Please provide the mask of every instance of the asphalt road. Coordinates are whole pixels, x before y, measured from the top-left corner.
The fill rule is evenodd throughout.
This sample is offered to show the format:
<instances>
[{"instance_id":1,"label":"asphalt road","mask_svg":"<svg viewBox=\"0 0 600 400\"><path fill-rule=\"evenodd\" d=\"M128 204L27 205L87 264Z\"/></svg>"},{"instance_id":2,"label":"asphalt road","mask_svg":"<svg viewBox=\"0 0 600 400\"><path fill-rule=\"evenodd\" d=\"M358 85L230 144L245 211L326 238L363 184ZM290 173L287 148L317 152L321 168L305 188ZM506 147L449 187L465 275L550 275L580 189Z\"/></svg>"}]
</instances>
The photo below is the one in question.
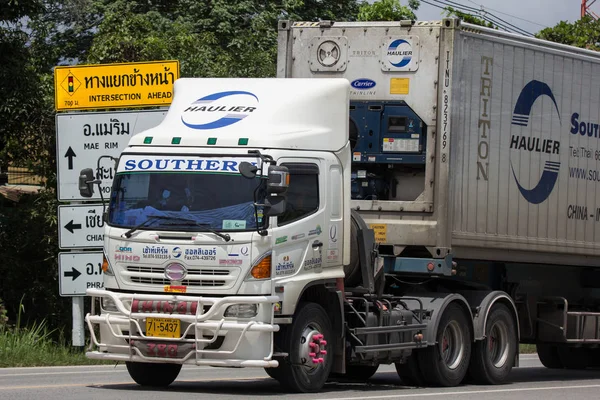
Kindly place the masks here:
<instances>
[{"instance_id":1,"label":"asphalt road","mask_svg":"<svg viewBox=\"0 0 600 400\"><path fill-rule=\"evenodd\" d=\"M549 370L542 367L536 355L522 355L521 367L513 370L510 383L502 386L483 386L467 385L454 388L416 388L401 385L393 367L383 365L376 375L367 383L332 382L327 384L322 393L306 395L284 394L277 382L271 379L260 369L228 369L204 367L184 367L176 382L165 390L146 390L133 383L123 365L109 366L18 368L0 369L0 399L20 400L25 399L63 400L72 399L132 400L205 399L217 400L226 399L244 400L249 399L278 399L344 400L443 399L478 399L492 400L503 399L586 400L600 398L600 370L588 371Z\"/></svg>"}]
</instances>

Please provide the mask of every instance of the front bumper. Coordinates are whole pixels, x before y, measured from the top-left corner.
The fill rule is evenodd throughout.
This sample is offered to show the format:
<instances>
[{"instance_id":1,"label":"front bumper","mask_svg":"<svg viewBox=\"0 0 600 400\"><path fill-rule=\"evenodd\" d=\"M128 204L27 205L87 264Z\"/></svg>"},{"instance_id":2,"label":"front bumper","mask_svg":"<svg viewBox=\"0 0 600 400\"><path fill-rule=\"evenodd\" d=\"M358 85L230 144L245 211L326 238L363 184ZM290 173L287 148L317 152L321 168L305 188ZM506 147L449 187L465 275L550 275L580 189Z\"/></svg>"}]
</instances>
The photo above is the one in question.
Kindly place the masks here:
<instances>
[{"instance_id":1,"label":"front bumper","mask_svg":"<svg viewBox=\"0 0 600 400\"><path fill-rule=\"evenodd\" d=\"M236 367L278 367L278 362L272 359L273 353L273 333L279 331L279 326L273 323L273 304L280 300L275 296L233 296L220 298L193 296L115 293L107 290L95 289L88 289L86 294L92 297L92 312L85 317L91 334L90 350L86 354L88 358L121 361L170 363ZM146 336L146 318L166 318L180 321L180 336L174 338ZM257 315L252 318L243 318L235 319L222 317L226 308L234 304L257 304ZM116 311L103 310L96 314L96 298L109 298L114 304Z\"/></svg>"}]
</instances>

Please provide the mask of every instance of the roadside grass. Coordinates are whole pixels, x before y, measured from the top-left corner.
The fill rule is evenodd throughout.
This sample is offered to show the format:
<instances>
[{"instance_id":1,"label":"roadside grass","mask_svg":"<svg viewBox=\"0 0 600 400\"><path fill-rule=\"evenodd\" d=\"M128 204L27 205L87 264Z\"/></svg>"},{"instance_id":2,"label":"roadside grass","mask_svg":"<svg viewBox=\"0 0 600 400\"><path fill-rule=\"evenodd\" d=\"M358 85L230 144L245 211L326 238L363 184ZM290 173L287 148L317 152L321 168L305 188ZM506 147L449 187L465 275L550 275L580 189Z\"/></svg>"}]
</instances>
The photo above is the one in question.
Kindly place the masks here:
<instances>
[{"instance_id":1,"label":"roadside grass","mask_svg":"<svg viewBox=\"0 0 600 400\"><path fill-rule=\"evenodd\" d=\"M520 354L533 354L537 353L536 346L535 344L520 344Z\"/></svg>"},{"instance_id":2,"label":"roadside grass","mask_svg":"<svg viewBox=\"0 0 600 400\"><path fill-rule=\"evenodd\" d=\"M0 327L0 367L24 367L47 366L82 365L105 364L107 363L99 360L91 360L85 357L85 354L79 351L74 351L72 347L64 345L63 335L60 331L59 341L53 341L51 337L53 331L48 330L44 322L26 328L22 328L18 326L12 327Z\"/></svg>"}]
</instances>

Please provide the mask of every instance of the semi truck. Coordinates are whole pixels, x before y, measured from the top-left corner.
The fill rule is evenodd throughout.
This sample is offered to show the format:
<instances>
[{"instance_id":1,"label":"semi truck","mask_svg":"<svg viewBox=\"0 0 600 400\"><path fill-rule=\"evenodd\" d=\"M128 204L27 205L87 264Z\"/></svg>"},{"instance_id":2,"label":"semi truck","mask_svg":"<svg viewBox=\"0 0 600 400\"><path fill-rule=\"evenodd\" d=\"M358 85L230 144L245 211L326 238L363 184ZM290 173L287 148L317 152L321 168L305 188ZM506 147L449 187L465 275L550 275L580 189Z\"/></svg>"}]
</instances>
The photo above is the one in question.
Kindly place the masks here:
<instances>
[{"instance_id":1,"label":"semi truck","mask_svg":"<svg viewBox=\"0 0 600 400\"><path fill-rule=\"evenodd\" d=\"M581 369L600 365L600 243L600 189L600 54L465 23L453 18L439 21L353 22L279 22L277 77L258 79L181 79L175 82L173 101L162 124L132 137L119 159L107 208L103 258L104 288L86 291L94 300L86 320L92 337L88 358L124 361L132 378L140 385L167 386L175 380L183 364L223 367L260 367L292 392L317 392L333 377L368 380L382 364L394 364L401 381L409 385L455 386L466 380L492 385L506 382L518 361L519 343L535 343L541 362L548 368ZM81 171L79 185L82 196L91 196L98 180L91 167Z\"/></svg>"}]
</instances>

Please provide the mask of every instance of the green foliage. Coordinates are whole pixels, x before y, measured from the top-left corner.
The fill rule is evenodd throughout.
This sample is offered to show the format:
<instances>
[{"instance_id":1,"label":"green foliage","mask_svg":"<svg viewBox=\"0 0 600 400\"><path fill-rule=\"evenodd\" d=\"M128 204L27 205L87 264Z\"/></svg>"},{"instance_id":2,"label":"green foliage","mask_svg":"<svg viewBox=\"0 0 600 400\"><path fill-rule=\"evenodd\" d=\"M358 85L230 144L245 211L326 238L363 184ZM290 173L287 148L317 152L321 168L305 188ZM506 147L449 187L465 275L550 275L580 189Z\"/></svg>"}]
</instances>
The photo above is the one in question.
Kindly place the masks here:
<instances>
[{"instance_id":1,"label":"green foliage","mask_svg":"<svg viewBox=\"0 0 600 400\"><path fill-rule=\"evenodd\" d=\"M47 325L46 321L42 319L41 322L34 322L28 327L4 327L0 326L0 368L7 367L26 367L41 366L74 365L102 364L105 362L87 359L83 353L74 353L71 348L64 345L65 341L63 331L50 330Z\"/></svg>"},{"instance_id":2,"label":"green foliage","mask_svg":"<svg viewBox=\"0 0 600 400\"><path fill-rule=\"evenodd\" d=\"M600 20L595 20L589 16L587 16L573 23L562 21L554 27L544 29L535 35L536 37L555 42L593 50L600 51Z\"/></svg>"},{"instance_id":3,"label":"green foliage","mask_svg":"<svg viewBox=\"0 0 600 400\"><path fill-rule=\"evenodd\" d=\"M8 324L8 320L7 311L2 301L2 299L0 299L0 331L2 331L6 328Z\"/></svg>"},{"instance_id":4,"label":"green foliage","mask_svg":"<svg viewBox=\"0 0 600 400\"><path fill-rule=\"evenodd\" d=\"M452 7L445 7L446 17L455 17L460 19L468 23L486 27L491 28L496 28L492 23L480 18L474 16L470 14L462 12Z\"/></svg>"},{"instance_id":5,"label":"green foliage","mask_svg":"<svg viewBox=\"0 0 600 400\"><path fill-rule=\"evenodd\" d=\"M71 327L70 298L62 298L58 295L56 170L53 66L69 64L104 63L174 59L180 61L182 77L263 77L275 75L276 60L277 20L282 19L316 21L320 19L341 20L354 20L359 8L356 0L281 0L277 1L241 0L235 2L228 0L7 0L0 5L0 92L4 98L0 105L3 121L0 125L0 166L10 165L27 167L44 179L44 188L39 195L24 195L17 204L0 197L0 277L0 296L5 302L6 315L12 320L17 319L21 298L27 311L25 325L45 319L52 335L57 335L56 327Z\"/></svg>"},{"instance_id":6,"label":"green foliage","mask_svg":"<svg viewBox=\"0 0 600 400\"><path fill-rule=\"evenodd\" d=\"M57 236L57 208L56 193L52 190L44 190L38 195L23 195L16 207L9 201L0 196L0 257L3 261L0 265L0 295L5 303L8 316L20 323L19 316L23 308L28 311L22 324L26 325L34 321L47 320L50 327L70 326L70 302L68 298L61 298L58 293Z\"/></svg>"},{"instance_id":7,"label":"green foliage","mask_svg":"<svg viewBox=\"0 0 600 400\"><path fill-rule=\"evenodd\" d=\"M42 0L3 0L0 4L0 20L5 21L14 22L23 17L37 14L43 11Z\"/></svg>"},{"instance_id":8,"label":"green foliage","mask_svg":"<svg viewBox=\"0 0 600 400\"><path fill-rule=\"evenodd\" d=\"M360 21L389 21L412 20L416 20L417 18L413 10L417 10L419 6L419 2L414 0L409 0L409 6L403 6L400 2L400 0L378 0L371 4L364 2L360 5L357 19Z\"/></svg>"}]
</instances>

